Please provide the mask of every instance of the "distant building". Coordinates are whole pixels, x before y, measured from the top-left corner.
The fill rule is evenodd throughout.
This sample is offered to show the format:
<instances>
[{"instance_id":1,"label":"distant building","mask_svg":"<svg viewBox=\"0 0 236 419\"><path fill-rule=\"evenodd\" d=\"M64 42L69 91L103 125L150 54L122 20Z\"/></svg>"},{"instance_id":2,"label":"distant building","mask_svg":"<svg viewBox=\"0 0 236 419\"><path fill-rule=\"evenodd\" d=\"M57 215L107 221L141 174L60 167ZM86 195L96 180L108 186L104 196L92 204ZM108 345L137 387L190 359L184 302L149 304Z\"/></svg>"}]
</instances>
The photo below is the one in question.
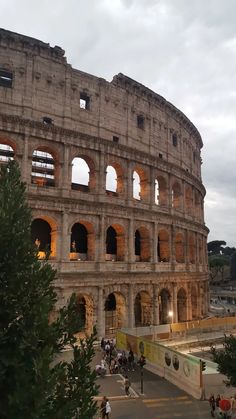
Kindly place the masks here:
<instances>
[{"instance_id":1,"label":"distant building","mask_svg":"<svg viewBox=\"0 0 236 419\"><path fill-rule=\"evenodd\" d=\"M208 230L204 223L203 203L205 191L201 178L201 162L200 151L203 144L199 132L183 113L165 99L139 83L121 74L116 75L111 82L72 68L67 62L63 50L35 39L1 29L0 35L0 160L2 164L13 158L19 162L23 179L27 184L28 201L33 213L32 232L32 241L38 245L40 259L44 257L46 248L51 250L50 260L58 273L55 285L58 295L58 305L64 305L71 293L75 292L78 297L78 308L86 331L91 331L93 324L97 324L99 336L114 332L117 328L152 325L189 320L204 317L208 310L208 270L206 244Z\"/></svg>"}]
</instances>

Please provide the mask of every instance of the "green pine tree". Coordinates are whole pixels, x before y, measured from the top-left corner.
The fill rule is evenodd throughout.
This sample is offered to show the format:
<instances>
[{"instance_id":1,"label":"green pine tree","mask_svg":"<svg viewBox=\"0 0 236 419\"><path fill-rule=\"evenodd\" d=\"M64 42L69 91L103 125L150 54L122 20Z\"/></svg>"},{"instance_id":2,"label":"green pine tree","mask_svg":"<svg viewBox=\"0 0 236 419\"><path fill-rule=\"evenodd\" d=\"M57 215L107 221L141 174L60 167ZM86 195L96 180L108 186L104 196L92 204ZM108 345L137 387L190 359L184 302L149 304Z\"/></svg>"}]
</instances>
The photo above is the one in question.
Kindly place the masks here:
<instances>
[{"instance_id":1,"label":"green pine tree","mask_svg":"<svg viewBox=\"0 0 236 419\"><path fill-rule=\"evenodd\" d=\"M26 202L25 187L20 178L20 171L17 163L12 162L0 168L0 411L1 419L42 419L46 418L55 419L91 419L96 412L97 406L93 399L98 391L95 372L90 369L91 361L94 355L93 345L95 338L95 333L78 347L73 334L79 330L79 321L76 309L76 299L74 295L70 299L68 306L61 309L55 321L49 322L50 314L53 310L57 299L53 284L56 277L56 272L47 261L39 261L37 257L37 250L31 241L31 213ZM70 347L73 353L72 362L62 362L56 361L66 345Z\"/></svg>"},{"instance_id":2,"label":"green pine tree","mask_svg":"<svg viewBox=\"0 0 236 419\"><path fill-rule=\"evenodd\" d=\"M226 376L228 380L224 381L227 386L232 386L236 387L236 338L232 335L228 336L225 336L223 345L223 349L217 349L212 347L211 351L213 356L213 361L218 364L218 371Z\"/></svg>"}]
</instances>

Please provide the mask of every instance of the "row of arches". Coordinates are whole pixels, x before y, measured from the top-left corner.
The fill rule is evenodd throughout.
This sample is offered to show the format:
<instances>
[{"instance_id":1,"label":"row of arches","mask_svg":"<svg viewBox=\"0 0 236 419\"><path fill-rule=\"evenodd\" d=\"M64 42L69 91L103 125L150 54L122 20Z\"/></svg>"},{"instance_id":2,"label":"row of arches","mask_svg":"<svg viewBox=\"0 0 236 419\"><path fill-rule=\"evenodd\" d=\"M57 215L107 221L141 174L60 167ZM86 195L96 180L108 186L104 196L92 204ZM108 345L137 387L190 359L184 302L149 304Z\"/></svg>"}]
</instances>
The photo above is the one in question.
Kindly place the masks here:
<instances>
[{"instance_id":1,"label":"row of arches","mask_svg":"<svg viewBox=\"0 0 236 419\"><path fill-rule=\"evenodd\" d=\"M184 183L180 180L172 179L170 186L166 174L154 176L153 185L147 172L142 168L138 166L131 172L132 194L133 199L140 201L146 201L150 199L155 205L162 206L169 206L176 210L185 211L189 214L200 218L203 210L203 201L202 194L190 184ZM49 150L42 147L34 150L32 155L31 174L31 183L41 186L54 187L59 185L59 166L58 158ZM70 182L72 190L84 192L91 192L95 191L97 179L97 172L94 161L89 156L77 156L72 159L71 164ZM105 191L108 195L117 196L125 196L127 174L121 164L116 162L113 162L105 167ZM0 144L0 163L14 158L15 152L12 146L7 144Z\"/></svg>"},{"instance_id":2,"label":"row of arches","mask_svg":"<svg viewBox=\"0 0 236 419\"><path fill-rule=\"evenodd\" d=\"M168 288L162 288L158 294L156 302L148 291L143 290L134 295L133 305L130 307L123 293L115 291L106 296L102 307L103 311L104 326L106 335L115 331L123 327L130 327L128 319L133 317L133 323L132 327L140 327L149 326L153 324L165 324L174 322L183 322L191 319L195 319L199 317L198 295L197 287L193 285L191 288L191 293L189 298L184 287L180 287L176 294L176 301L174 302L173 296ZM92 296L87 294L79 294L77 302L77 310L81 320L84 331L91 331L93 324L95 312L96 311ZM156 319L154 315L153 316L155 303L156 305Z\"/></svg>"},{"instance_id":3,"label":"row of arches","mask_svg":"<svg viewBox=\"0 0 236 419\"><path fill-rule=\"evenodd\" d=\"M156 244L156 249L153 250L153 244L151 232L145 227L142 226L133 231L133 250L136 261L149 262L153 260L153 254L156 253L156 260L160 262L169 262L174 259L178 263L184 263L188 261L191 263L203 263L204 258L203 241L203 236L197 236L192 232L188 232L188 238L185 231L175 233L171 244L171 234L166 228L160 228L157 233ZM96 241L96 235L94 226L91 223L84 221L73 223L70 233L70 246L67 250L71 260L95 260L96 246L100 245ZM127 233L123 225L114 224L107 227L104 233L104 247L105 259L109 261L125 261L128 254L128 240ZM50 221L42 218L37 218L33 220L31 228L32 240L38 248L39 257L44 257L46 251L50 250L52 258L56 256L56 243L57 235L56 226L50 225Z\"/></svg>"}]
</instances>

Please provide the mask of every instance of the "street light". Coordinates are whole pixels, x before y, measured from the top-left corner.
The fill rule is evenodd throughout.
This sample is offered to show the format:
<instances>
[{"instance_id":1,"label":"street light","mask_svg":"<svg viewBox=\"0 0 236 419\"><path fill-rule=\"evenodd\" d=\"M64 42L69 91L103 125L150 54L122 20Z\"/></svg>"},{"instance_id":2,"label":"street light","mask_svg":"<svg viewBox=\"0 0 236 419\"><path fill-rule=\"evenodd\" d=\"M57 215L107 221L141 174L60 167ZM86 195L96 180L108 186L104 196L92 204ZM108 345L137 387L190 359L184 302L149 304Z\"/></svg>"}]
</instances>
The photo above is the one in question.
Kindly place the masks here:
<instances>
[{"instance_id":1,"label":"street light","mask_svg":"<svg viewBox=\"0 0 236 419\"><path fill-rule=\"evenodd\" d=\"M168 313L168 317L170 317L171 321L172 324L173 318L173 311L169 311Z\"/></svg>"},{"instance_id":2,"label":"street light","mask_svg":"<svg viewBox=\"0 0 236 419\"><path fill-rule=\"evenodd\" d=\"M141 356L138 362L140 366L141 370L141 392L142 396L144 394L143 389L143 368L146 363L146 359L144 355L141 355Z\"/></svg>"}]
</instances>

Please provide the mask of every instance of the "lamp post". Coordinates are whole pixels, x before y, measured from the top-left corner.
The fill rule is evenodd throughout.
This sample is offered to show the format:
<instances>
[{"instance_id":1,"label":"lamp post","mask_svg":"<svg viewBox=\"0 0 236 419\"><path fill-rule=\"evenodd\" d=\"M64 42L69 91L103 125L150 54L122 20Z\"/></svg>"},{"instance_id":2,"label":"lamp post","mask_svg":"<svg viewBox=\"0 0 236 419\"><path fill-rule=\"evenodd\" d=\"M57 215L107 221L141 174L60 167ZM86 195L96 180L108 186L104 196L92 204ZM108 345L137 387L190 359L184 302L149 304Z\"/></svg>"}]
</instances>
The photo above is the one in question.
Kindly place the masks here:
<instances>
[{"instance_id":1,"label":"lamp post","mask_svg":"<svg viewBox=\"0 0 236 419\"><path fill-rule=\"evenodd\" d=\"M141 384L141 395L143 395L144 394L143 389L143 368L146 363L145 355L144 357L142 354L139 360L140 370L141 374L140 378Z\"/></svg>"}]
</instances>

